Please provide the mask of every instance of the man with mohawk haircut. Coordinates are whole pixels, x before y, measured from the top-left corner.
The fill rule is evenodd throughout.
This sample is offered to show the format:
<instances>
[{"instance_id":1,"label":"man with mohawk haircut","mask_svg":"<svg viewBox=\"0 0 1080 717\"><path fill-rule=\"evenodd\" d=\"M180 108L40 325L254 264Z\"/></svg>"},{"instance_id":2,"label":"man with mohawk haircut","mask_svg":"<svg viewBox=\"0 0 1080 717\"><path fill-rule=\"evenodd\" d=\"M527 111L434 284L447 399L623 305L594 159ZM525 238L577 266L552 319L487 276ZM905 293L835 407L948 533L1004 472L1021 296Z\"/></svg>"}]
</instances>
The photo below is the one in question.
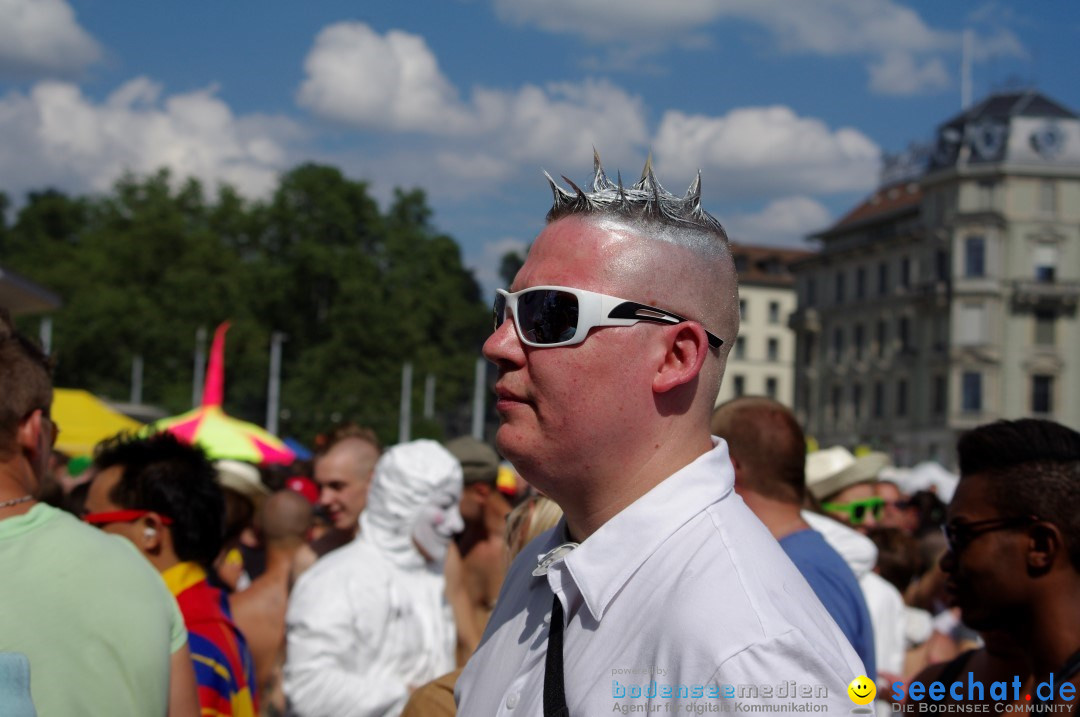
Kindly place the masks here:
<instances>
[{"instance_id":1,"label":"man with mohawk haircut","mask_svg":"<svg viewBox=\"0 0 1080 717\"><path fill-rule=\"evenodd\" d=\"M493 333L484 345L484 354L497 368L498 448L530 483L563 507L565 519L524 549L510 568L482 641L456 686L460 715L595 715L614 712L729 711L733 703L790 706L782 711L849 711L846 685L864 669L847 641L773 537L733 492L733 470L724 441L710 436L710 417L739 322L737 281L726 235L720 223L702 208L700 173L683 199L661 188L648 162L640 180L629 187L607 178L596 155L589 193L567 180L572 192L550 180L555 204L510 290L496 293Z\"/></svg>"}]
</instances>

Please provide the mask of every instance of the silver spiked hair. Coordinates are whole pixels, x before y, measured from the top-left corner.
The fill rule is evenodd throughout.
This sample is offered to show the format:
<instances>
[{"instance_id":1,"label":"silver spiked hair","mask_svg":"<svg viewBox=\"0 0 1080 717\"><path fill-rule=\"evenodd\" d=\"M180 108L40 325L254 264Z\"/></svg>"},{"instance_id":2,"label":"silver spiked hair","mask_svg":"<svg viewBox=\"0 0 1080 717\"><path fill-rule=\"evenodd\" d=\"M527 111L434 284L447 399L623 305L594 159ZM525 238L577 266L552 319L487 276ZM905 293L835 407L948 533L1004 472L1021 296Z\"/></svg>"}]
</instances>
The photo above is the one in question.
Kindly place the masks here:
<instances>
[{"instance_id":1,"label":"silver spiked hair","mask_svg":"<svg viewBox=\"0 0 1080 717\"><path fill-rule=\"evenodd\" d=\"M593 214L618 216L645 222L653 222L686 228L696 227L717 234L727 242L727 235L720 222L701 207L701 175L700 170L683 198L677 197L663 188L655 177L650 154L638 182L625 188L619 173L617 184L611 181L603 169L598 152L594 149L594 172L590 192L586 192L565 176L561 177L573 191L568 190L558 185L547 172L543 172L550 183L554 198L553 205L547 215L548 223L573 214Z\"/></svg>"}]
</instances>

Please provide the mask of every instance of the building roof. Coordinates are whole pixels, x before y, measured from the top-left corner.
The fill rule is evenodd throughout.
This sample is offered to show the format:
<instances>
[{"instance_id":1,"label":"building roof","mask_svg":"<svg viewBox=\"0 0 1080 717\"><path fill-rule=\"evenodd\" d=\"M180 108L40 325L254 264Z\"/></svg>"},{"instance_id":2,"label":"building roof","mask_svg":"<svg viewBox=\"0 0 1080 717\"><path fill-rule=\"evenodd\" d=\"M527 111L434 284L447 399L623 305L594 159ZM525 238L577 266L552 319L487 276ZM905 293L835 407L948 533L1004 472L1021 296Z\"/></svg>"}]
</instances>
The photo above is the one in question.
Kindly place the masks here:
<instances>
[{"instance_id":1,"label":"building roof","mask_svg":"<svg viewBox=\"0 0 1080 717\"><path fill-rule=\"evenodd\" d=\"M922 192L918 183L908 182L881 187L845 215L830 227L812 236L817 237L832 235L838 232L890 219L898 215L919 209L922 199Z\"/></svg>"},{"instance_id":2,"label":"building roof","mask_svg":"<svg viewBox=\"0 0 1080 717\"><path fill-rule=\"evenodd\" d=\"M1002 120L1014 117L1038 117L1072 119L1077 119L1078 115L1059 103L1047 97L1034 89L1020 90L994 93L943 123L943 126L952 126L989 119Z\"/></svg>"},{"instance_id":3,"label":"building roof","mask_svg":"<svg viewBox=\"0 0 1080 717\"><path fill-rule=\"evenodd\" d=\"M776 286L794 286L794 277L791 271L791 265L814 254L814 251L782 247L742 244L732 242L730 247L735 262L740 284L754 284Z\"/></svg>"},{"instance_id":4,"label":"building roof","mask_svg":"<svg viewBox=\"0 0 1080 717\"><path fill-rule=\"evenodd\" d=\"M32 281L10 271L0 268L0 307L8 310L12 315L38 313L42 313L58 309L62 303L59 297Z\"/></svg>"}]
</instances>

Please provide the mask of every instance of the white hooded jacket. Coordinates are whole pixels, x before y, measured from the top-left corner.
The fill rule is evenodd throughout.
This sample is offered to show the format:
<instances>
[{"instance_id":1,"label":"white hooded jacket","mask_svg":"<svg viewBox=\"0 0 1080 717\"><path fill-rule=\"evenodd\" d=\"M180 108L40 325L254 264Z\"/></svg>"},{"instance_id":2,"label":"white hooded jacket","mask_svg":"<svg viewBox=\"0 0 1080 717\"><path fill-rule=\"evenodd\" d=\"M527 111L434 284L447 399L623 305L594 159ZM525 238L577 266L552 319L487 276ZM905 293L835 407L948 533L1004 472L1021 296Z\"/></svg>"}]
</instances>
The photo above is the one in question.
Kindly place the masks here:
<instances>
[{"instance_id":1,"label":"white hooded jacket","mask_svg":"<svg viewBox=\"0 0 1080 717\"><path fill-rule=\"evenodd\" d=\"M411 689L454 669L455 626L447 600L441 561L428 561L417 549L412 539L417 519L428 512L434 495L453 501L451 512L456 513L462 487L462 470L456 459L435 441L417 441L390 448L377 463L366 509L360 517L361 534L350 544L323 557L299 579L291 596L287 617L287 659L283 680L291 714L300 717L393 717L400 713Z\"/></svg>"}]
</instances>

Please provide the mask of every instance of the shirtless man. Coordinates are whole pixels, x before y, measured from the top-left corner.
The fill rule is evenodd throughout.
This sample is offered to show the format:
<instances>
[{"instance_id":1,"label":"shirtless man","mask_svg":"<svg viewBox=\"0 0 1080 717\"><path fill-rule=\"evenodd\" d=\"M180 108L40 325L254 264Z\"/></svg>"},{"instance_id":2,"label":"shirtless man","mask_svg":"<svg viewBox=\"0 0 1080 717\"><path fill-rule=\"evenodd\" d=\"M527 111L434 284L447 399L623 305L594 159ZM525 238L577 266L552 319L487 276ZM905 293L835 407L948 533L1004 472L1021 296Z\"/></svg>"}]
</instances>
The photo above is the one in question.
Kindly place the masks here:
<instances>
[{"instance_id":1,"label":"shirtless man","mask_svg":"<svg viewBox=\"0 0 1080 717\"><path fill-rule=\"evenodd\" d=\"M229 600L235 621L247 639L254 660L259 701L268 714L283 714L285 706L284 694L281 688L281 667L284 660L285 638L285 618L293 575L292 566L297 551L303 547L312 522L312 506L302 495L290 490L282 490L267 498L256 521L256 528L260 541L265 546L266 569L246 590L233 594Z\"/></svg>"},{"instance_id":2,"label":"shirtless man","mask_svg":"<svg viewBox=\"0 0 1080 717\"><path fill-rule=\"evenodd\" d=\"M447 442L447 448L462 464L465 483L460 509L466 528L448 556L446 570L448 596L454 609L458 630L457 663L462 666L478 645L488 618L492 611L506 572L506 518L512 508L510 502L496 487L500 458L490 446L467 435Z\"/></svg>"}]
</instances>

